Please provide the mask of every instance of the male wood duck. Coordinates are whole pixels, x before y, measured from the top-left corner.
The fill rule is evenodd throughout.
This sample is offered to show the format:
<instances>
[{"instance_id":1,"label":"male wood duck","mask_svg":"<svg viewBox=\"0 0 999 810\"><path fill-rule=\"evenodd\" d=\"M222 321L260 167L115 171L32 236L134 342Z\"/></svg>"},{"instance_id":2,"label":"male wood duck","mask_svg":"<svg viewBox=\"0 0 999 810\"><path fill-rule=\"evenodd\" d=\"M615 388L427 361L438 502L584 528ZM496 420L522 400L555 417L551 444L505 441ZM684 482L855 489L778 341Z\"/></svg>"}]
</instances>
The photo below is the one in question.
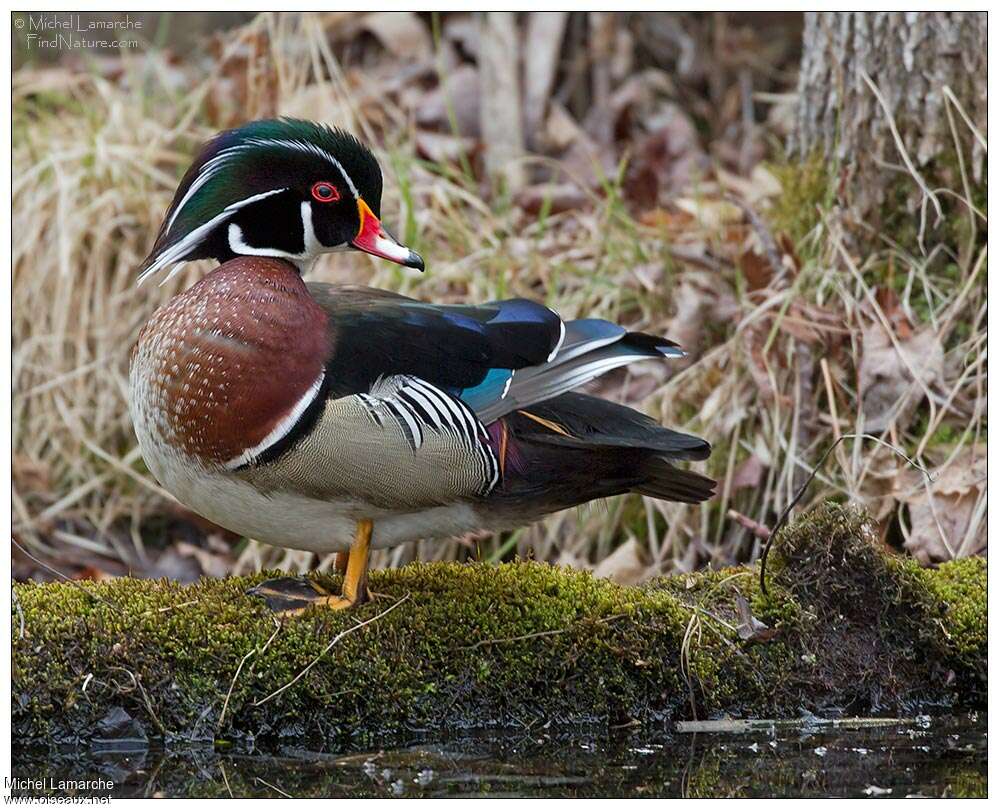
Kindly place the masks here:
<instances>
[{"instance_id":1,"label":"male wood duck","mask_svg":"<svg viewBox=\"0 0 999 810\"><path fill-rule=\"evenodd\" d=\"M520 298L477 305L434 305L370 287L303 282L302 275L322 252L356 249L423 271L422 258L387 234L379 219L383 177L372 153L349 133L301 119L261 120L221 133L205 145L181 182L139 278L197 259L215 258L221 265L155 312L141 332L130 361L130 410L143 457L161 484L194 511L225 528L268 543L322 553L336 551L344 580L341 595L323 593L301 578L272 579L255 589L276 612L295 613L317 603L339 609L366 601L369 549L523 525L559 509L626 492L695 504L713 495L714 481L673 465L678 460L707 458L711 447L700 438L669 430L630 408L571 391L600 374L633 361L684 356L675 343L595 319L564 321L544 305Z\"/></svg>"}]
</instances>

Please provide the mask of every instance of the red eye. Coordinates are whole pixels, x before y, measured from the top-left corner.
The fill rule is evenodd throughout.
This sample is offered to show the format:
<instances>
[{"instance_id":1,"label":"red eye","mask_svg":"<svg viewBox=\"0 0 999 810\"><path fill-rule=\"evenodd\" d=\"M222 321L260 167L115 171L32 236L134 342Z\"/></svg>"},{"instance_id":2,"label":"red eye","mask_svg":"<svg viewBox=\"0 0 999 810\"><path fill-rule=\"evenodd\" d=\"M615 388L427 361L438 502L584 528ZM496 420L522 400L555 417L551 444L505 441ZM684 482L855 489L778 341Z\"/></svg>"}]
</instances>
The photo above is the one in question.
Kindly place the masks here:
<instances>
[{"instance_id":1,"label":"red eye","mask_svg":"<svg viewBox=\"0 0 999 810\"><path fill-rule=\"evenodd\" d=\"M336 201L340 199L340 194L337 188L333 185L327 182L318 182L313 185L311 191L313 198L318 201L324 203Z\"/></svg>"}]
</instances>

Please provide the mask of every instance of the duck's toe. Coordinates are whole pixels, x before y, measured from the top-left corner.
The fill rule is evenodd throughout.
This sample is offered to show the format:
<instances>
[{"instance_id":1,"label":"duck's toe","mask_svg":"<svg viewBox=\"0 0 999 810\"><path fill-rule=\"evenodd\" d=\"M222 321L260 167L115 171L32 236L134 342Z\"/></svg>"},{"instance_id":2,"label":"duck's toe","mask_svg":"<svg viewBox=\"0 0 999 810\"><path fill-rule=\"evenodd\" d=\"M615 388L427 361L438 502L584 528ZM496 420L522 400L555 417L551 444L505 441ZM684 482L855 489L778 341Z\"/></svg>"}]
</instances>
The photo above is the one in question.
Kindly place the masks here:
<instances>
[{"instance_id":1,"label":"duck's toe","mask_svg":"<svg viewBox=\"0 0 999 810\"><path fill-rule=\"evenodd\" d=\"M280 615L296 615L315 605L330 605L331 595L311 579L304 577L280 577L266 580L247 590L248 595L262 598L269 609Z\"/></svg>"}]
</instances>

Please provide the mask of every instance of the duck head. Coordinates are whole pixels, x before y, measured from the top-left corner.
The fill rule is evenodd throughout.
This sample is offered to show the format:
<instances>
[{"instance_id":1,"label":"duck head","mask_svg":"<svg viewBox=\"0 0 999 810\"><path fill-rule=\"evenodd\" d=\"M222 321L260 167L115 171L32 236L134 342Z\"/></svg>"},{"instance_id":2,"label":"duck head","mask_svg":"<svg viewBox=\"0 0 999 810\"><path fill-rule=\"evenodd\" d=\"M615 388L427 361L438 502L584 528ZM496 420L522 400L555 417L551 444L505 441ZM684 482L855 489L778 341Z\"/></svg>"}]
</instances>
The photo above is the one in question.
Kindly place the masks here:
<instances>
[{"instance_id":1,"label":"duck head","mask_svg":"<svg viewBox=\"0 0 999 810\"><path fill-rule=\"evenodd\" d=\"M185 175L168 210L152 250L140 268L140 281L164 268L194 259L214 258L222 262L243 255L284 258L304 271L322 253L354 248L421 271L425 267L420 256L391 237L382 226L379 216L382 190L382 173L371 151L350 134L323 124L285 118L256 121L219 134L205 145Z\"/></svg>"}]
</instances>

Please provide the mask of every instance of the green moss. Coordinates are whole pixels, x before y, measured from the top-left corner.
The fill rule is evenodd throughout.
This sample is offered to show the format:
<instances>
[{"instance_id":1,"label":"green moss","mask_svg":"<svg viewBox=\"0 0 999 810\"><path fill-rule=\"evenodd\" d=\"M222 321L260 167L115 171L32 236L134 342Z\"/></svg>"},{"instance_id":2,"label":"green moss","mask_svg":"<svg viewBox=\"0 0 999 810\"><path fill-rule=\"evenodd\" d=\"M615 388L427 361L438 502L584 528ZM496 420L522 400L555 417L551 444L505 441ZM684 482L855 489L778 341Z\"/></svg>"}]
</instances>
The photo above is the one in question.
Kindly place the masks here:
<instances>
[{"instance_id":1,"label":"green moss","mask_svg":"<svg viewBox=\"0 0 999 810\"><path fill-rule=\"evenodd\" d=\"M821 222L820 212L832 204L835 191L835 170L820 152L802 161L791 161L768 164L767 168L779 181L781 190L767 216L776 233L786 233L795 245L800 245L805 236Z\"/></svg>"},{"instance_id":2,"label":"green moss","mask_svg":"<svg viewBox=\"0 0 999 810\"><path fill-rule=\"evenodd\" d=\"M949 636L958 652L964 654L976 652L987 641L987 603L976 598L987 588L987 565L984 557L971 557L944 563L935 570L918 569L919 576L925 585L948 609L947 623Z\"/></svg>"},{"instance_id":3,"label":"green moss","mask_svg":"<svg viewBox=\"0 0 999 810\"><path fill-rule=\"evenodd\" d=\"M954 776L949 786L948 795L958 798L988 798L988 781L987 774L982 769L970 767L962 770Z\"/></svg>"},{"instance_id":4,"label":"green moss","mask_svg":"<svg viewBox=\"0 0 999 810\"><path fill-rule=\"evenodd\" d=\"M862 241L871 241L878 251L890 242L913 256L922 256L934 244L947 245L949 255L963 258L959 263L933 269L935 282L961 275L957 264L966 264L970 251L976 253L987 245L987 224L980 215L973 217L963 199L965 193L956 151L951 148L920 167L920 174L930 188L951 190L953 194L937 193L942 215L938 219L932 206L927 222L923 222L917 210L922 191L908 172L883 174L883 200L876 211L864 212L865 222L872 229L852 228L851 235ZM846 210L850 208L850 186L843 184L840 168L818 151L802 161L781 159L766 166L781 184L781 192L774 200L767 217L775 233L787 233L805 260L812 252L804 239L821 221L821 213L839 202ZM987 180L985 171L979 184L969 179L970 203L987 218ZM881 269L889 284L899 291L906 285L908 272L893 279L892 267L886 262ZM922 317L929 306L923 300L927 294L918 290L911 298L917 313ZM935 286L934 295L940 296L940 288Z\"/></svg>"},{"instance_id":5,"label":"green moss","mask_svg":"<svg viewBox=\"0 0 999 810\"><path fill-rule=\"evenodd\" d=\"M62 742L92 737L96 723L115 705L142 721L150 733L199 738L364 736L418 729L593 722L612 725L727 713L797 714L801 708L878 702L984 700L985 624L985 568L981 561L961 561L930 572L888 556L877 547L860 514L831 504L798 521L777 540L768 595L760 593L755 568L738 568L663 578L640 588L625 588L582 572L523 561L500 565L437 563L372 573L371 585L381 598L351 613L316 610L279 625L260 603L243 592L265 576L202 581L192 586L126 579L97 583L17 585L16 596L25 618L23 638L17 613L12 617L14 726L17 739ZM773 632L769 639L741 639L738 595ZM362 628L340 635L405 598L405 603ZM336 578L320 578L330 589L340 587Z\"/></svg>"},{"instance_id":6,"label":"green moss","mask_svg":"<svg viewBox=\"0 0 999 810\"><path fill-rule=\"evenodd\" d=\"M952 671L961 673L970 681L967 689L983 700L987 692L987 662L981 651L986 648L988 619L987 602L982 596L987 590L987 565L984 557L973 557L941 564L937 570L915 569L916 577L938 605L938 614L935 618L935 625L943 637L940 641L942 663Z\"/></svg>"},{"instance_id":7,"label":"green moss","mask_svg":"<svg viewBox=\"0 0 999 810\"><path fill-rule=\"evenodd\" d=\"M924 226L929 245L936 243L944 244L951 248L952 255L967 258L967 250L977 251L987 246L987 222L977 217L973 222L968 208L963 200L965 193L958 156L955 148L949 148L919 167L920 174L929 188L937 190L937 201L941 207L942 217L936 218L932 205L925 226L920 220L918 204L922 197L921 191L913 178L906 173L897 175L897 181L888 187L880 214L881 226L900 246L919 256L919 232ZM987 218L987 166L978 184L969 176L969 201ZM940 193L939 189L945 189L953 193Z\"/></svg>"}]
</instances>

